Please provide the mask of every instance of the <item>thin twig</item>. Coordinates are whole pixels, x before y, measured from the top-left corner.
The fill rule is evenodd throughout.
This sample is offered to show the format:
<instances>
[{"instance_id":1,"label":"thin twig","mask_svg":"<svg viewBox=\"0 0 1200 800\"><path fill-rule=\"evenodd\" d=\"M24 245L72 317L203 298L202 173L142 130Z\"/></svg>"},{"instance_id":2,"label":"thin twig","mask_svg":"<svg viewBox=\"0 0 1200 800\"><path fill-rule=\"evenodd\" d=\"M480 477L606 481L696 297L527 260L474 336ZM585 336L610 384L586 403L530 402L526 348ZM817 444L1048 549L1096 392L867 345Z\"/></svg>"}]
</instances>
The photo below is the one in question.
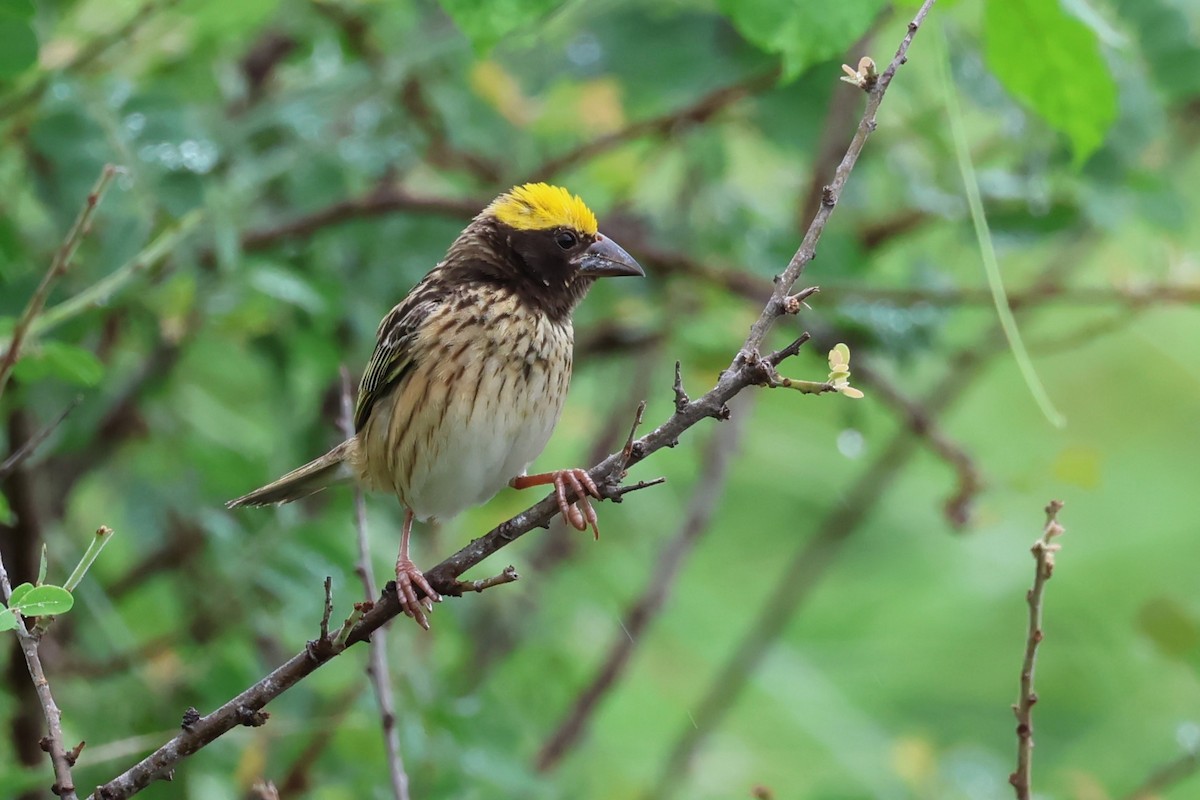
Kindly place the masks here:
<instances>
[{"instance_id":1,"label":"thin twig","mask_svg":"<svg viewBox=\"0 0 1200 800\"><path fill-rule=\"evenodd\" d=\"M278 785L282 798L297 798L306 796L311 780L311 772L319 757L329 746L347 714L354 708L354 702L362 689L362 684L355 682L328 703L329 713L321 725L315 725L312 737L296 757Z\"/></svg>"},{"instance_id":2,"label":"thin twig","mask_svg":"<svg viewBox=\"0 0 1200 800\"><path fill-rule=\"evenodd\" d=\"M853 134L857 104L857 90L840 81L834 88L824 115L821 129L810 164L811 175L802 197L797 218L797 230L802 230L816 213L822 200L823 188L846 146L846 141ZM868 52L871 40L877 32L881 22L889 16L886 12L880 12L867 31L848 47L843 57L848 62L856 62L861 53Z\"/></svg>"},{"instance_id":3,"label":"thin twig","mask_svg":"<svg viewBox=\"0 0 1200 800\"><path fill-rule=\"evenodd\" d=\"M35 453L37 449L62 423L72 413L82 400L82 395L78 395L52 421L28 439L14 452L0 464L0 482Z\"/></svg>"},{"instance_id":4,"label":"thin twig","mask_svg":"<svg viewBox=\"0 0 1200 800\"><path fill-rule=\"evenodd\" d=\"M109 301L114 294L119 291L136 276L154 267L176 252L178 245L197 227L204 217L204 210L198 209L187 213L173 225L162 232L136 255L108 275L77 294L48 309L35 321L30 330L30 335L41 335L74 316Z\"/></svg>"},{"instance_id":5,"label":"thin twig","mask_svg":"<svg viewBox=\"0 0 1200 800\"><path fill-rule=\"evenodd\" d=\"M717 89L689 105L650 119L635 121L623 128L585 143L559 156L550 158L532 172L533 180L545 181L570 168L611 150L627 142L649 135L667 136L686 125L697 125L705 122L740 100L769 88L778 81L779 73L778 68L767 72L750 76L737 83Z\"/></svg>"},{"instance_id":6,"label":"thin twig","mask_svg":"<svg viewBox=\"0 0 1200 800\"><path fill-rule=\"evenodd\" d=\"M35 319L42 312L54 283L67 272L72 258L83 238L90 229L93 216L109 185L120 169L108 163L102 169L99 177L87 197L73 224L55 254L49 268L26 305L14 328L3 356L0 360L0 395L2 395L12 370L21 354L21 349Z\"/></svg>"},{"instance_id":7,"label":"thin twig","mask_svg":"<svg viewBox=\"0 0 1200 800\"><path fill-rule=\"evenodd\" d=\"M514 582L519 580L519 575L516 571L514 566L509 565L500 573L489 578L472 581L460 581L455 584L455 596L461 596L462 593L469 592L479 593L495 586Z\"/></svg>"},{"instance_id":8,"label":"thin twig","mask_svg":"<svg viewBox=\"0 0 1200 800\"><path fill-rule=\"evenodd\" d=\"M380 628L372 638L367 672L375 694L380 716L393 797L397 800L409 800L409 782L400 751L399 734L396 724L395 704L390 683L390 668L388 663L386 631ZM355 528L357 533L358 553L357 571L363 584L365 596L368 600L376 596L376 588L372 573L365 501L362 488L356 484L354 491ZM353 388L349 371L343 365L340 370L341 384L341 406L340 423L344 437L348 439L354 435L353 414Z\"/></svg>"},{"instance_id":9,"label":"thin twig","mask_svg":"<svg viewBox=\"0 0 1200 800\"><path fill-rule=\"evenodd\" d=\"M1186 752L1157 768L1136 788L1124 796L1122 800L1154 800L1163 796L1166 790L1200 772L1200 750L1193 749Z\"/></svg>"},{"instance_id":10,"label":"thin twig","mask_svg":"<svg viewBox=\"0 0 1200 800\"><path fill-rule=\"evenodd\" d=\"M78 800L71 771L71 766L80 748L69 750L65 747L61 721L62 714L54 699L38 653L38 639L26 627L23 619L19 619L15 630L33 684L44 714L48 731L47 737L42 740L41 746L50 756L55 776L55 783L51 790L55 795L66 800ZM7 605L12 589L2 558L0 558L0 590Z\"/></svg>"},{"instance_id":11,"label":"thin twig","mask_svg":"<svg viewBox=\"0 0 1200 800\"><path fill-rule=\"evenodd\" d=\"M957 474L958 483L954 493L943 505L944 516L956 530L963 530L970 521L975 499L986 485L981 472L966 449L952 438L940 423L930 417L925 407L907 395L892 381L886 379L867 359L859 359L854 369L857 377L872 387L872 395L880 398L894 410L909 429L924 441L931 451L953 468Z\"/></svg>"},{"instance_id":12,"label":"thin twig","mask_svg":"<svg viewBox=\"0 0 1200 800\"><path fill-rule=\"evenodd\" d=\"M471 218L486 204L487 200L455 199L418 196L388 182L377 187L368 194L339 201L313 212L276 225L243 234L240 242L242 250L249 252L265 249L283 241L306 236L324 227L355 219L382 215L398 211L449 215L458 218Z\"/></svg>"},{"instance_id":13,"label":"thin twig","mask_svg":"<svg viewBox=\"0 0 1200 800\"><path fill-rule=\"evenodd\" d=\"M1032 751L1034 747L1032 709L1038 698L1034 685L1034 672L1038 647L1044 638L1042 624L1042 600L1046 582L1052 577L1056 552L1062 547L1053 540L1066 531L1057 521L1057 515L1064 505L1061 501L1053 500L1045 507L1046 521L1042 535L1034 544L1031 550L1036 563L1034 582L1026 597L1029 608L1028 628L1025 651L1020 678L1020 691L1018 702L1011 707L1018 722L1016 731L1018 742L1017 768L1008 778L1019 800L1030 800Z\"/></svg>"},{"instance_id":14,"label":"thin twig","mask_svg":"<svg viewBox=\"0 0 1200 800\"><path fill-rule=\"evenodd\" d=\"M907 59L907 51L917 31L936 0L926 0L908 25L908 30L890 64L867 94L867 103L856 132L829 185L823 188L821 204L808 229L801 245L782 274L777 276L771 298L754 324L746 341L744 352L753 353L759 351L775 319L785 312L785 299L809 262L815 257L817 244L827 222L840 197L842 190L862 151L867 139L876 127L876 113L897 70Z\"/></svg>"},{"instance_id":15,"label":"thin twig","mask_svg":"<svg viewBox=\"0 0 1200 800\"><path fill-rule=\"evenodd\" d=\"M438 114L428 99L421 79L415 75L409 77L401 87L400 102L416 126L425 136L427 145L425 155L430 164L443 170L464 169L485 185L493 185L501 180L502 172L500 165L479 155L455 146L448 135L445 122Z\"/></svg>"},{"instance_id":16,"label":"thin twig","mask_svg":"<svg viewBox=\"0 0 1200 800\"><path fill-rule=\"evenodd\" d=\"M727 482L729 469L747 427L746 422L750 410L747 402L740 405L730 423L715 429L699 459L704 468L697 480L683 520L678 530L662 549L645 589L624 615L619 634L590 682L577 696L562 720L540 749L536 759L536 768L543 773L554 769L582 737L592 716L623 673L642 637L667 600L684 561L707 530ZM749 401L754 395L742 395Z\"/></svg>"}]
</instances>

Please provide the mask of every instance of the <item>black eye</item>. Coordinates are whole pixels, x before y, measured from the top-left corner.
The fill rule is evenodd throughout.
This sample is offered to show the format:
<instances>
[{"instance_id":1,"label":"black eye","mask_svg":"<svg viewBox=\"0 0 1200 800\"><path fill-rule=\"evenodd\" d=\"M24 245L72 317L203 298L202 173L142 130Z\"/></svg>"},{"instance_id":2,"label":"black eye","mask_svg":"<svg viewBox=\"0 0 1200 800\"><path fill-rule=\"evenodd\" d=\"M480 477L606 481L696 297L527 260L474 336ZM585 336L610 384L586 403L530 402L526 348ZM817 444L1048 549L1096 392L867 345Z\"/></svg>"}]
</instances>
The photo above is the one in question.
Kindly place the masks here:
<instances>
[{"instance_id":1,"label":"black eye","mask_svg":"<svg viewBox=\"0 0 1200 800\"><path fill-rule=\"evenodd\" d=\"M559 247L564 250L569 250L575 246L578 240L576 234L569 230L561 230L555 234L555 240Z\"/></svg>"}]
</instances>

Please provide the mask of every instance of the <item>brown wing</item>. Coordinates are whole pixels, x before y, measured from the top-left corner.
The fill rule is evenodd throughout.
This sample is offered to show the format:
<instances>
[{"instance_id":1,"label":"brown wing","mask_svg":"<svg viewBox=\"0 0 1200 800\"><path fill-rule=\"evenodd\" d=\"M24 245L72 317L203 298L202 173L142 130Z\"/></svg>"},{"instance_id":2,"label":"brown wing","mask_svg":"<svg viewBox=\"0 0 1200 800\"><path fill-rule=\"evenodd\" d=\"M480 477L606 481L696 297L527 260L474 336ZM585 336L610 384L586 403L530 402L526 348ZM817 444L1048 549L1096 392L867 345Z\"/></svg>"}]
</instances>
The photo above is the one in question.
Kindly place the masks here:
<instances>
[{"instance_id":1,"label":"brown wing","mask_svg":"<svg viewBox=\"0 0 1200 800\"><path fill-rule=\"evenodd\" d=\"M355 412L355 429L360 432L365 425L374 405L404 379L414 365L414 341L421 326L440 305L440 301L419 287L384 317L378 329L376 346L361 380Z\"/></svg>"}]
</instances>

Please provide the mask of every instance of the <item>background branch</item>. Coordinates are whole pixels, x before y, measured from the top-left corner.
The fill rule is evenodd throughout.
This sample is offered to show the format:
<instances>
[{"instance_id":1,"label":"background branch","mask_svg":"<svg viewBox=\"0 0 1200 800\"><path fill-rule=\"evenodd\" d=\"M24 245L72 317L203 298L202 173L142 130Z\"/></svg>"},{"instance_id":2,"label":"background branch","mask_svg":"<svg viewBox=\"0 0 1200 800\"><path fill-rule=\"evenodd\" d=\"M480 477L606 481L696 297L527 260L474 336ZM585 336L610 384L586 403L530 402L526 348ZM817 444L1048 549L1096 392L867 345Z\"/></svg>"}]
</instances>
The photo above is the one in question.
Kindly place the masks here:
<instances>
[{"instance_id":1,"label":"background branch","mask_svg":"<svg viewBox=\"0 0 1200 800\"><path fill-rule=\"evenodd\" d=\"M1019 701L1012 707L1017 720L1018 753L1016 770L1008 778L1019 800L1030 800L1032 755L1034 745L1032 711L1034 705L1038 700L1034 685L1034 673L1038 648L1044 637L1042 625L1042 602L1046 582L1051 578L1055 564L1055 555L1061 546L1053 541L1065 531L1056 518L1064 503L1060 501L1054 499L1045 507L1046 521L1042 535L1031 548L1036 564L1034 582L1026 597L1029 608L1028 627L1024 657L1020 677Z\"/></svg>"},{"instance_id":2,"label":"background branch","mask_svg":"<svg viewBox=\"0 0 1200 800\"><path fill-rule=\"evenodd\" d=\"M118 169L111 165L106 165L87 197L84 204L55 255L49 268L23 310L14 327L6 349L0 359L0 395L2 395L14 366L21 355L22 347L34 321L42 312L54 284L66 273L72 258L83 238L90 229L92 218L102 198Z\"/></svg>"},{"instance_id":3,"label":"background branch","mask_svg":"<svg viewBox=\"0 0 1200 800\"><path fill-rule=\"evenodd\" d=\"M607 655L586 686L580 691L555 729L545 740L536 758L536 768L543 773L553 770L568 753L581 742L591 717L622 675L646 631L665 604L683 564L699 540L709 529L712 517L724 493L732 461L737 454L752 408L752 395L739 398L729 422L714 431L700 457L703 467L693 489L692 496L679 529L663 547L650 573L647 586L624 615L621 628Z\"/></svg>"},{"instance_id":4,"label":"background branch","mask_svg":"<svg viewBox=\"0 0 1200 800\"><path fill-rule=\"evenodd\" d=\"M370 642L370 657L367 671L379 709L393 797L397 800L409 800L409 781L402 759L396 722L395 704L390 683L391 672L388 664L386 628L376 631ZM370 555L365 499L362 488L356 485L354 489L354 512L358 549L358 561L356 570L363 584L366 601L376 596L376 592ZM353 413L354 403L350 372L343 366L340 371L342 384L340 425L345 439L354 437Z\"/></svg>"}]
</instances>

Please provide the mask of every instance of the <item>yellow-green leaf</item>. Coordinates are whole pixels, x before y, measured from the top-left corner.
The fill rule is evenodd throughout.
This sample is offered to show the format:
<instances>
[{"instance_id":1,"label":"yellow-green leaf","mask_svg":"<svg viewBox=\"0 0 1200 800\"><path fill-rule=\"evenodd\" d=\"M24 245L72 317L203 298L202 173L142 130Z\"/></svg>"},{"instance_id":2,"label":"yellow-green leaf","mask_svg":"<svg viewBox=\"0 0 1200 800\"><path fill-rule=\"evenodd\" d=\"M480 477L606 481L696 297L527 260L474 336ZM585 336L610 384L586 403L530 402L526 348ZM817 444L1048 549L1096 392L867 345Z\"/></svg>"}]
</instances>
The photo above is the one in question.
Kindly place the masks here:
<instances>
[{"instance_id":1,"label":"yellow-green leaf","mask_svg":"<svg viewBox=\"0 0 1200 800\"><path fill-rule=\"evenodd\" d=\"M1010 93L1070 140L1077 164L1082 162L1100 147L1117 114L1117 91L1115 82L1101 53L1097 36L1087 25L1067 13L1057 0L988 0L985 10L985 55L988 65Z\"/></svg>"}]
</instances>

